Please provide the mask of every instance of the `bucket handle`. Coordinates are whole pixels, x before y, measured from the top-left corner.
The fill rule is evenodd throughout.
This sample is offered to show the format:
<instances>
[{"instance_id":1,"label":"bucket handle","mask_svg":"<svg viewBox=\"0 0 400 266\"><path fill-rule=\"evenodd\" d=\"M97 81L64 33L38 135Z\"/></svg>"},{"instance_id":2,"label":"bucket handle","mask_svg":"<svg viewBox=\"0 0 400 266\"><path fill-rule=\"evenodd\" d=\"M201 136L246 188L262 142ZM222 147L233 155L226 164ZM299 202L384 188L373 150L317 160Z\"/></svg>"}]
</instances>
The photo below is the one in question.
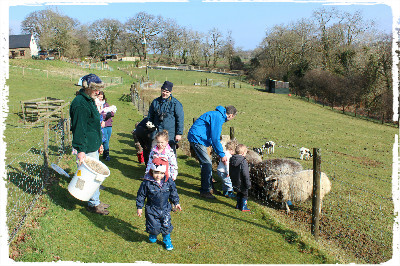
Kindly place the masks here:
<instances>
[{"instance_id":1,"label":"bucket handle","mask_svg":"<svg viewBox=\"0 0 400 266\"><path fill-rule=\"evenodd\" d=\"M103 175L96 175L95 180L100 181L98 182L103 182L104 181L106 177Z\"/></svg>"}]
</instances>

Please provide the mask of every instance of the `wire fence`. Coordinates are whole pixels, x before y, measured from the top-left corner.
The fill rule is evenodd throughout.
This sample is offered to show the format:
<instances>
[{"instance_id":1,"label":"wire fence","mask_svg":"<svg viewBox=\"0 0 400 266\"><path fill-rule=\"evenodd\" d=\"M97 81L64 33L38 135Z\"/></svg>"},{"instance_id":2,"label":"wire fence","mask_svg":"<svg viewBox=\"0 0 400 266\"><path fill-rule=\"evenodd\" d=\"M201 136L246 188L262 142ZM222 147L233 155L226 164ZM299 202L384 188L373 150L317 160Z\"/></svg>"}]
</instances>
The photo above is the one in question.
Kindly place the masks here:
<instances>
[{"instance_id":1,"label":"wire fence","mask_svg":"<svg viewBox=\"0 0 400 266\"><path fill-rule=\"evenodd\" d=\"M14 66L10 66L10 68L15 70L19 69L22 76L32 75L36 75L40 78L56 78L59 80L68 80L75 83L77 85L81 85L78 84L81 77L87 74L87 72L78 70L66 72L65 71L47 70L28 67ZM123 77L117 77L103 76L99 75L102 81L108 86L118 85L123 83ZM93 69L100 69L98 68L90 68Z\"/></svg>"},{"instance_id":2,"label":"wire fence","mask_svg":"<svg viewBox=\"0 0 400 266\"><path fill-rule=\"evenodd\" d=\"M392 180L391 176L392 170L390 165L371 162L357 162L347 168L343 163L343 154L325 149L321 151L323 157L322 172L326 173L331 182L331 191L323 198L319 227L319 236L331 242L352 253L355 257L368 263L380 263L392 259L393 227L394 216L393 211L394 205L392 195ZM269 207L274 208L307 230L311 231L312 223L312 210L311 201L300 203L293 203L290 214L286 214L286 210L282 209L282 205L269 201L267 195L253 189L250 194L254 200ZM145 117L148 111L148 103L141 97L135 84L131 88L130 100L140 113ZM277 144L274 149L284 149L292 160L299 159L299 145L293 144ZM190 157L189 146L185 133L179 144L181 149ZM273 154L263 153L263 159L278 158ZM260 177L251 176L253 185ZM378 170L374 173L370 168Z\"/></svg>"},{"instance_id":3,"label":"wire fence","mask_svg":"<svg viewBox=\"0 0 400 266\"><path fill-rule=\"evenodd\" d=\"M10 160L6 165L7 177L7 181L6 185L8 194L6 210L7 216L7 225L9 232L9 238L8 242L10 243L23 225L27 217L42 193L45 185L49 177L49 163L54 162L56 165L68 149L68 139L69 137L67 127L68 121L65 119L61 119L55 122L44 121L42 125L36 127L29 130L23 129L24 133L13 139L8 142L6 137L7 147L13 147L10 152L7 150L7 156ZM30 140L36 140L31 143ZM15 146L20 143L19 147ZM30 145L26 145L29 141Z\"/></svg>"}]
</instances>

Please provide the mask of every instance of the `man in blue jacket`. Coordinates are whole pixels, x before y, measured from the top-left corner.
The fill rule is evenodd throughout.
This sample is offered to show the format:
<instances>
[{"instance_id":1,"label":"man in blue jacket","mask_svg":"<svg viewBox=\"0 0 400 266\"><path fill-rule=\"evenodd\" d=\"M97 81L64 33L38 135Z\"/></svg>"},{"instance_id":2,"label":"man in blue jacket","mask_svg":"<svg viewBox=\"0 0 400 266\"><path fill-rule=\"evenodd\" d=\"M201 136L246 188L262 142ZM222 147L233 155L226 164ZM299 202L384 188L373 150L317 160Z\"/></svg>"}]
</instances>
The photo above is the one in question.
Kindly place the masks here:
<instances>
[{"instance_id":1,"label":"man in blue jacket","mask_svg":"<svg viewBox=\"0 0 400 266\"><path fill-rule=\"evenodd\" d=\"M200 162L201 168L201 184L200 195L205 198L214 199L215 197L211 194L212 184L212 162L210 157L207 152L207 147L211 146L224 163L227 163L227 157L224 152L220 140L223 123L233 119L237 113L235 106L229 106L225 107L221 106L217 106L215 111L209 111L200 116L193 124L188 133L188 139Z\"/></svg>"},{"instance_id":2,"label":"man in blue jacket","mask_svg":"<svg viewBox=\"0 0 400 266\"><path fill-rule=\"evenodd\" d=\"M183 133L184 127L184 113L182 104L175 98L171 95L173 86L173 82L165 81L161 88L161 96L153 100L149 108L148 116L148 120L152 122L155 126L157 130L153 133L152 138L153 140L156 133L164 130L164 129L168 131L169 137L169 144L176 154L176 145L181 139Z\"/></svg>"}]
</instances>

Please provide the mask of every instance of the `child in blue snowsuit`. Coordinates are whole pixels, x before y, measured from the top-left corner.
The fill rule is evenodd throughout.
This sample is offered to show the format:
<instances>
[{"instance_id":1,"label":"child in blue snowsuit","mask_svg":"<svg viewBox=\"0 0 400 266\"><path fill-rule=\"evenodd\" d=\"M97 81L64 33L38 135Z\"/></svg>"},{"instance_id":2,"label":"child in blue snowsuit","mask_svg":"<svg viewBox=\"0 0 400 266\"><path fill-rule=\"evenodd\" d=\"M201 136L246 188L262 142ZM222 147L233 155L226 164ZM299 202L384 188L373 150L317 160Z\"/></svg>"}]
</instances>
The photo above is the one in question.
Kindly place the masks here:
<instances>
[{"instance_id":1,"label":"child in blue snowsuit","mask_svg":"<svg viewBox=\"0 0 400 266\"><path fill-rule=\"evenodd\" d=\"M144 177L137 194L136 204L137 208L137 215L141 217L145 199L147 198L147 202L145 208L146 230L149 234L149 241L154 244L157 240L157 235L161 233L163 237L163 241L167 250L172 250L173 248L170 235L173 229L171 222L171 206L169 200L175 205L177 209L181 211L181 207L179 203L179 197L175 183L172 179L169 179L168 168L168 161L164 160L161 158L154 158L151 162L151 167L149 172Z\"/></svg>"}]
</instances>

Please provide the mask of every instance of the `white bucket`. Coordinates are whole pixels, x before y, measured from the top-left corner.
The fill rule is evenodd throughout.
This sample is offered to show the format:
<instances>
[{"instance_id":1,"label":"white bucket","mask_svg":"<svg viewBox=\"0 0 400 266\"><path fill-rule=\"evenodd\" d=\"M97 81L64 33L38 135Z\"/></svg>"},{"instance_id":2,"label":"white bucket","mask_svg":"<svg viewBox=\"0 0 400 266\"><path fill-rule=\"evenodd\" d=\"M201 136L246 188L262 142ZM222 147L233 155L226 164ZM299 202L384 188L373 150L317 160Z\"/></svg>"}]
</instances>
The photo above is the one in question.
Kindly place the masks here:
<instances>
[{"instance_id":1,"label":"white bucket","mask_svg":"<svg viewBox=\"0 0 400 266\"><path fill-rule=\"evenodd\" d=\"M110 175L110 171L107 166L103 163L93 158L86 156L84 162L78 167L77 171L72 179L69 184L68 189L71 195L80 200L84 201L88 201L106 178Z\"/></svg>"}]
</instances>

